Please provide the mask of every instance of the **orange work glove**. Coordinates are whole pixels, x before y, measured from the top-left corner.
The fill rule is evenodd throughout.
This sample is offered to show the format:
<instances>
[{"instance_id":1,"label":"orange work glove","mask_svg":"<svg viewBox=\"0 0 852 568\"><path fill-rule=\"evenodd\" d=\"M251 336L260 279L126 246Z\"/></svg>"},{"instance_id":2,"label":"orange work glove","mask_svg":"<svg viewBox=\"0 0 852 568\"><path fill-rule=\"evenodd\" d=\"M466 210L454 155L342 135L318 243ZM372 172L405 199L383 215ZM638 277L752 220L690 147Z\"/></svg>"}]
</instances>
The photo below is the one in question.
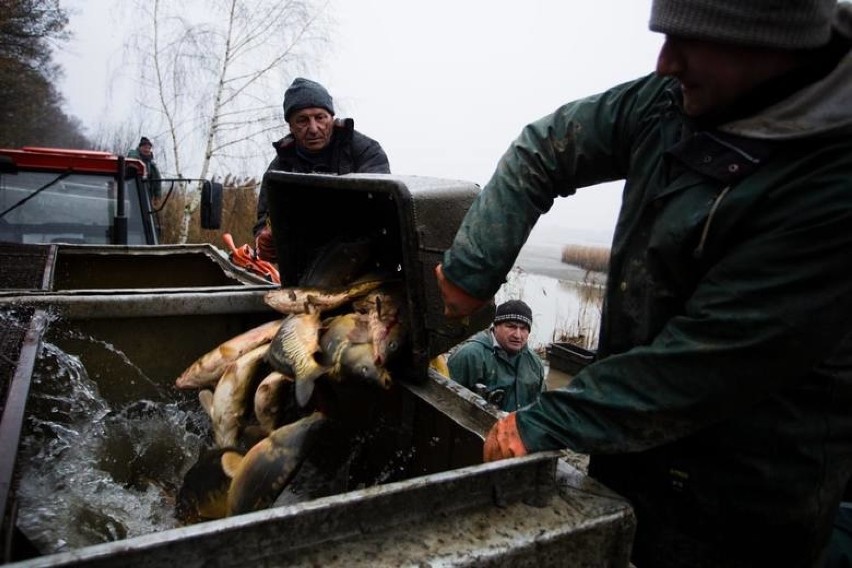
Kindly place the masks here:
<instances>
[{"instance_id":1,"label":"orange work glove","mask_svg":"<svg viewBox=\"0 0 852 568\"><path fill-rule=\"evenodd\" d=\"M277 261L277 256L273 237L271 229L268 224L257 234L255 250L258 259L269 262L274 263Z\"/></svg>"},{"instance_id":2,"label":"orange work glove","mask_svg":"<svg viewBox=\"0 0 852 568\"><path fill-rule=\"evenodd\" d=\"M488 302L485 300L481 300L472 296L445 278L443 272L441 263L435 267L435 273L439 289L441 293L444 304L444 315L449 318L460 318L468 316L472 314L484 306Z\"/></svg>"},{"instance_id":3,"label":"orange work glove","mask_svg":"<svg viewBox=\"0 0 852 568\"><path fill-rule=\"evenodd\" d=\"M516 419L516 413L513 412L503 418L498 420L490 430L485 440L483 450L483 461L487 462L514 457L519 457L529 454L521 439L517 428Z\"/></svg>"}]
</instances>

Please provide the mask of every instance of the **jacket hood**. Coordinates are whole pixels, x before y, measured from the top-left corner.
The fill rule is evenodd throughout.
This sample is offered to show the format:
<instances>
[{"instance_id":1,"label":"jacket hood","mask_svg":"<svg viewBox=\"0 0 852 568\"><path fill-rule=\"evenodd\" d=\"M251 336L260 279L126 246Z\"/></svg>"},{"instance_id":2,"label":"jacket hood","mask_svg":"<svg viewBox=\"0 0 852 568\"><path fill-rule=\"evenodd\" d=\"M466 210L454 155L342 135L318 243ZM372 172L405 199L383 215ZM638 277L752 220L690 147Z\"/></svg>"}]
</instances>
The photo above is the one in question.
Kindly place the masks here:
<instances>
[{"instance_id":1,"label":"jacket hood","mask_svg":"<svg viewBox=\"0 0 852 568\"><path fill-rule=\"evenodd\" d=\"M765 109L757 115L720 125L719 130L744 137L772 140L788 140L826 134L852 131L852 50L849 50L829 74L787 98ZM852 40L852 4L843 1L838 4L834 25L835 33Z\"/></svg>"}]
</instances>

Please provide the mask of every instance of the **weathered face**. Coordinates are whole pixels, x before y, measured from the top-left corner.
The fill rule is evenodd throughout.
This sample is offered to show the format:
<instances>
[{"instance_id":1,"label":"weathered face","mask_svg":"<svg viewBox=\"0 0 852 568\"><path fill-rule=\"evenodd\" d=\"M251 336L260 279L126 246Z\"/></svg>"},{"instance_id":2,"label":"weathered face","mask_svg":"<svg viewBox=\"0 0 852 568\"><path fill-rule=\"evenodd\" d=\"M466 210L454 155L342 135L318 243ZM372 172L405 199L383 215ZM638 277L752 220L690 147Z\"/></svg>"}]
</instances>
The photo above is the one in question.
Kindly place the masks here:
<instances>
[{"instance_id":1,"label":"weathered face","mask_svg":"<svg viewBox=\"0 0 852 568\"><path fill-rule=\"evenodd\" d=\"M696 117L723 110L759 85L790 70L797 62L796 53L773 49L738 46L709 41L667 36L659 54L656 69L658 75L674 77L680 82L685 113L689 116Z\"/></svg>"},{"instance_id":2,"label":"weathered face","mask_svg":"<svg viewBox=\"0 0 852 568\"><path fill-rule=\"evenodd\" d=\"M525 323L514 321L504 321L494 325L493 332L496 340L501 347L510 354L514 355L521 351L526 345L528 341L530 330Z\"/></svg>"},{"instance_id":3,"label":"weathered face","mask_svg":"<svg viewBox=\"0 0 852 568\"><path fill-rule=\"evenodd\" d=\"M288 122L290 130L299 146L313 152L321 150L329 144L333 129L333 117L328 111L322 108L312 107L295 111L290 117Z\"/></svg>"}]
</instances>

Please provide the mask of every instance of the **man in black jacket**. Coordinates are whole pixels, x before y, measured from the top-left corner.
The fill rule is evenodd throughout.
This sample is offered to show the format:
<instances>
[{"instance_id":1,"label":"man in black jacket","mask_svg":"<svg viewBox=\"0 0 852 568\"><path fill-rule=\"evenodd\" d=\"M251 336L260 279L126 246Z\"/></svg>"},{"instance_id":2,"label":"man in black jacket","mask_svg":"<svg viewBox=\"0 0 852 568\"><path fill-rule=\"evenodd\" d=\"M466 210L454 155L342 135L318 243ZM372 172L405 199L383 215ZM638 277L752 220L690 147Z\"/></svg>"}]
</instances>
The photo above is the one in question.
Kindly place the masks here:
<instances>
[{"instance_id":1,"label":"man in black jacket","mask_svg":"<svg viewBox=\"0 0 852 568\"><path fill-rule=\"evenodd\" d=\"M322 85L308 79L296 78L286 91L283 103L285 119L290 129L290 135L272 144L277 154L267 169L303 173L324 173L341 175L351 173L390 173L387 156L378 142L354 130L353 119L335 119L332 97ZM277 257L268 218L267 186L263 183L260 190L257 207L257 221L254 228L257 255L262 260L275 262Z\"/></svg>"}]
</instances>

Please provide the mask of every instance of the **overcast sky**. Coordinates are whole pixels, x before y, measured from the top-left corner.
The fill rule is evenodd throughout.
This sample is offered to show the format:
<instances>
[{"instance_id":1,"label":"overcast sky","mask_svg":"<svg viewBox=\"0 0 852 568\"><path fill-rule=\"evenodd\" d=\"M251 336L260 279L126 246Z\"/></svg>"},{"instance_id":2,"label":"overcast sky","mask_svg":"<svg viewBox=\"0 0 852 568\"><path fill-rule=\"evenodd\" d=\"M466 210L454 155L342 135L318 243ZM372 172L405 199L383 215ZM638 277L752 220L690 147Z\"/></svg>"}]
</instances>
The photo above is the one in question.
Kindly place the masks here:
<instances>
[{"instance_id":1,"label":"overcast sky","mask_svg":"<svg viewBox=\"0 0 852 568\"><path fill-rule=\"evenodd\" d=\"M337 116L355 118L356 129L379 141L387 152L393 173L459 179L485 185L503 152L526 124L554 111L559 105L653 71L662 37L647 30L650 0L428 0L336 0L332 2L336 20L330 52L311 78L322 82L334 97ZM118 11L114 0L67 0L62 4L71 10L70 28L75 37L57 58L66 71L62 89L67 101L67 111L88 124L97 124L105 113L123 112L133 104L133 93L111 90L107 81L119 61L130 22ZM559 200L551 213L543 217L537 233L558 227L612 231L622 184L616 183L579 191L577 196ZM270 140L286 135L285 127Z\"/></svg>"}]
</instances>

